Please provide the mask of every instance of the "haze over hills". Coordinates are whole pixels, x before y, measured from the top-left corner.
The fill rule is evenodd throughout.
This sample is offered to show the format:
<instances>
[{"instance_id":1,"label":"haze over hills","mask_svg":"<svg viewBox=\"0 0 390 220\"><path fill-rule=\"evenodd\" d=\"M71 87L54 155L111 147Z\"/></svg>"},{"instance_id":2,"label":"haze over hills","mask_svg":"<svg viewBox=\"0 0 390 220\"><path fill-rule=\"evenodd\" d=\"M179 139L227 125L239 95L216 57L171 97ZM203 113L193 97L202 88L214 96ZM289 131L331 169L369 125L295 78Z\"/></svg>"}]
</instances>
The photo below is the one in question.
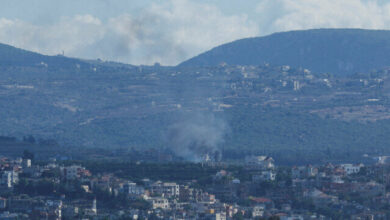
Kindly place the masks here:
<instances>
[{"instance_id":1,"label":"haze over hills","mask_svg":"<svg viewBox=\"0 0 390 220\"><path fill-rule=\"evenodd\" d=\"M191 160L207 151L225 150L227 157L243 156L253 151L269 154L286 162L297 160L304 163L306 159L316 162L332 158L356 157L368 152L375 154L390 153L388 148L390 128L390 70L375 65L376 71L350 75L336 74L324 74L309 70L286 65L259 64L255 65L224 65L202 66L181 65L177 67L137 66L99 61L89 61L57 56L46 56L2 45L0 51L0 135L22 137L30 134L37 138L55 139L65 146L115 148L150 148L167 149ZM317 39L322 31L314 30ZM287 47L283 53L290 53ZM302 33L306 32L292 32L286 34ZM364 46L370 43L362 42Z\"/></svg>"},{"instance_id":2,"label":"haze over hills","mask_svg":"<svg viewBox=\"0 0 390 220\"><path fill-rule=\"evenodd\" d=\"M390 31L380 30L346 29L317 29L315 30L293 31L273 34L268 36L243 39L219 46L186 61L180 64L180 66L214 66L224 62L230 65L260 65L267 63L274 65L289 65L295 67L299 67L306 68L319 73L331 73L339 75L347 75L359 72L367 72L373 69L382 68L390 65Z\"/></svg>"}]
</instances>

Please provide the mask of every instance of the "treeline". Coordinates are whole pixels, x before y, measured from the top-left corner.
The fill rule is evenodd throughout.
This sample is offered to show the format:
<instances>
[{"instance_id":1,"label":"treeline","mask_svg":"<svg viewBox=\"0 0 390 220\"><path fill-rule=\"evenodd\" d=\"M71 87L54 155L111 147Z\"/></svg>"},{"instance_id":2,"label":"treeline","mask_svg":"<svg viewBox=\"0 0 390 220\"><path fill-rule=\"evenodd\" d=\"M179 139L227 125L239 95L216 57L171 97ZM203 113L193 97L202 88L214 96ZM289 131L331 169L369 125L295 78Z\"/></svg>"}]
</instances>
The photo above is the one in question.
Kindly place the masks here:
<instances>
[{"instance_id":1,"label":"treeline","mask_svg":"<svg viewBox=\"0 0 390 220\"><path fill-rule=\"evenodd\" d=\"M16 137L10 136L0 136L0 144L9 143L26 143L31 144L48 145L59 146L59 144L56 140L52 139L35 138L35 137L31 135L28 135L24 136L20 139Z\"/></svg>"},{"instance_id":2,"label":"treeline","mask_svg":"<svg viewBox=\"0 0 390 220\"><path fill-rule=\"evenodd\" d=\"M175 163L140 163L100 160L93 161L81 161L79 162L93 173L114 173L116 176L133 180L133 181L141 183L143 178L148 178L152 180L173 181L189 181L195 179L201 181L208 181L211 176L220 170L220 168L211 167L200 164L194 163L187 163L183 162ZM70 161L69 163L74 163Z\"/></svg>"},{"instance_id":3,"label":"treeline","mask_svg":"<svg viewBox=\"0 0 390 220\"><path fill-rule=\"evenodd\" d=\"M71 150L63 147L56 141L52 139L48 139L36 138L31 135L28 135L21 138L14 137L10 136L0 136L0 155L8 157L21 157L30 159L45 160L51 157L55 157L59 155L68 155L67 151Z\"/></svg>"},{"instance_id":4,"label":"treeline","mask_svg":"<svg viewBox=\"0 0 390 220\"><path fill-rule=\"evenodd\" d=\"M243 108L229 110L227 114L229 122L231 126L231 132L226 136L225 143L225 158L243 157L246 154L264 154L276 157L277 163L282 162L319 162L335 160L347 160L354 159L358 160L362 159L363 154L373 155L390 154L390 149L387 147L390 142L390 120L362 123L354 121L348 122L330 119L324 119L316 115L303 112L285 110L280 108L263 108L241 107Z\"/></svg>"}]
</instances>

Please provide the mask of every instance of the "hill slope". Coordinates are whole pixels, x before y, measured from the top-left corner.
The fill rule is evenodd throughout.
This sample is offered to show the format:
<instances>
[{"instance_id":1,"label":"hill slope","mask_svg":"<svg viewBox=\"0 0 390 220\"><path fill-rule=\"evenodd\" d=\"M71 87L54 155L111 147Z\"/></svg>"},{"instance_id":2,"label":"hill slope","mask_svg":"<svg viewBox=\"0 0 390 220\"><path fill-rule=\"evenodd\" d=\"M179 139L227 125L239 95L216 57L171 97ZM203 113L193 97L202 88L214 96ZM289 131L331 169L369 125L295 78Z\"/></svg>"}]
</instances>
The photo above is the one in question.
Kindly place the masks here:
<instances>
[{"instance_id":1,"label":"hill slope","mask_svg":"<svg viewBox=\"0 0 390 220\"><path fill-rule=\"evenodd\" d=\"M233 65L257 65L265 63L269 63L273 65L289 65L295 67L300 67L307 68L315 72L329 72L337 74L349 74L359 72L366 72L378 68L382 68L390 65L390 31L376 30L348 29L319 29L315 30L295 31L273 34L268 36L244 39L222 45L195 57L180 64L180 66L214 66L224 62Z\"/></svg>"},{"instance_id":2,"label":"hill slope","mask_svg":"<svg viewBox=\"0 0 390 220\"><path fill-rule=\"evenodd\" d=\"M302 161L306 159L317 162L321 159L340 158L353 158L365 154L389 154L390 112L390 68L370 73L347 76L334 76L327 74L320 74L295 68L267 65L245 66L230 65L207 67L184 67L134 66L117 63L79 60L60 56L50 57L6 46L0 52L0 74L0 135L20 138L31 135L38 139L54 139L64 146L86 147L110 149L119 148L132 148L145 149L149 148L168 149L186 158L192 159L193 155L222 148L226 151L227 158L241 156L253 152L266 153L281 161ZM0 152L8 152L9 146L0 144Z\"/></svg>"},{"instance_id":3,"label":"hill slope","mask_svg":"<svg viewBox=\"0 0 390 220\"><path fill-rule=\"evenodd\" d=\"M60 55L56 56L48 56L33 52L13 47L13 46L2 44L0 42L0 65L3 67L20 67L37 66L48 65L51 67L68 67L72 65L78 64L85 65L85 63L78 59L65 57Z\"/></svg>"}]
</instances>

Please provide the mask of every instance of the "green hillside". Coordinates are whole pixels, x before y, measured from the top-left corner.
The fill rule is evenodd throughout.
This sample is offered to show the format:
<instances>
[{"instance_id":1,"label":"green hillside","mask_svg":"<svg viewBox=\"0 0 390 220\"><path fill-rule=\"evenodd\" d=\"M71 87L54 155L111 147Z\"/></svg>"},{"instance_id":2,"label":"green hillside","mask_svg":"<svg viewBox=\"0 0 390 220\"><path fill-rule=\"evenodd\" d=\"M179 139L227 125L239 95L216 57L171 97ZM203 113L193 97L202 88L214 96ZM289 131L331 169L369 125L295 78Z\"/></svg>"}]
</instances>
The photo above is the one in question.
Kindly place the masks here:
<instances>
[{"instance_id":1,"label":"green hillside","mask_svg":"<svg viewBox=\"0 0 390 220\"><path fill-rule=\"evenodd\" d=\"M375 69L379 69L390 65L390 31L353 29L319 29L315 30L295 31L278 33L263 37L249 38L239 40L219 46L199 55L180 64L180 66L214 66L224 62L230 65L260 65L266 63L273 65L289 65L295 67L303 67L319 73L333 73L339 75L346 75L358 72L366 72Z\"/></svg>"}]
</instances>

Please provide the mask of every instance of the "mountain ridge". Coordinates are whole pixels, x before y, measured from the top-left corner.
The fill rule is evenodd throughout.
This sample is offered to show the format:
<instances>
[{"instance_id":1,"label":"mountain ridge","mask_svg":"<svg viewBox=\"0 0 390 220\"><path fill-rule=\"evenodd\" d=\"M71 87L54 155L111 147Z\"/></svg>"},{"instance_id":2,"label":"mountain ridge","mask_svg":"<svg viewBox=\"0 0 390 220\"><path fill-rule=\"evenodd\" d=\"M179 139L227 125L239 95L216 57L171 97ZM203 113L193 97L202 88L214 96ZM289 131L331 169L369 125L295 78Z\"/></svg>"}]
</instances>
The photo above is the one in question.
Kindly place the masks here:
<instances>
[{"instance_id":1,"label":"mountain ridge","mask_svg":"<svg viewBox=\"0 0 390 220\"><path fill-rule=\"evenodd\" d=\"M266 63L273 65L289 65L295 67L300 67L309 69L315 72L324 73L332 73L340 75L349 75L358 72L366 72L376 69L385 67L390 65L390 30L342 29L311 29L276 33L262 37L255 37L242 39L218 46L181 63L177 66L214 66L224 62L231 65L260 65Z\"/></svg>"}]
</instances>

